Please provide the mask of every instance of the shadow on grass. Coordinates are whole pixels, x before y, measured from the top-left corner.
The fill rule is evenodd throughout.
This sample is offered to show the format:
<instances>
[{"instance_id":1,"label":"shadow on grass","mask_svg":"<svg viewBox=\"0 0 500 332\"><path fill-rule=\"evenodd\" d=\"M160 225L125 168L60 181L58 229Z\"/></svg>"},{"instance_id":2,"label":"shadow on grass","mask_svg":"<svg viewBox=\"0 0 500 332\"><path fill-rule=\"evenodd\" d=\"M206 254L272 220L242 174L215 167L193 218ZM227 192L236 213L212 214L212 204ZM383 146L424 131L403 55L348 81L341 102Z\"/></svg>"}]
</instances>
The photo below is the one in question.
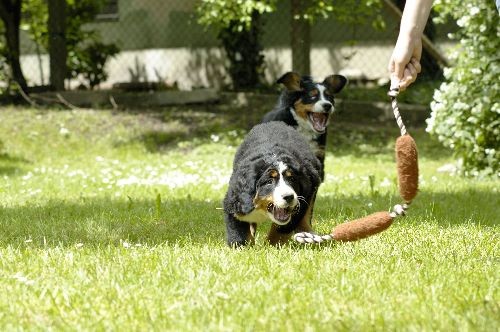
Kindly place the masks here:
<instances>
[{"instance_id":1,"label":"shadow on grass","mask_svg":"<svg viewBox=\"0 0 500 332\"><path fill-rule=\"evenodd\" d=\"M2 235L0 241L1 245L24 245L26 242L41 246L70 246L79 243L94 245L118 245L122 242L156 244L189 240L193 242L206 242L207 238L218 239L223 239L223 212L215 208L221 206L221 202L204 202L186 198L182 199L167 200L162 202L160 210L154 200L131 201L107 199L83 199L77 202L59 201L50 201L46 204L37 206L32 205L0 209L0 227Z\"/></svg>"},{"instance_id":2,"label":"shadow on grass","mask_svg":"<svg viewBox=\"0 0 500 332\"><path fill-rule=\"evenodd\" d=\"M155 119L156 125L145 125L141 134L131 139L131 141L118 144L121 145L132 144L137 142L142 143L149 152L161 152L173 149L178 148L180 143L185 147L189 147L193 148L211 140L213 135L220 136L224 136L231 132L238 132L242 133L247 131L254 125L260 121L261 113L245 107L241 107L233 108L227 105L211 104L206 105L201 105L179 106L153 110L148 111L149 116Z\"/></svg>"},{"instance_id":3,"label":"shadow on grass","mask_svg":"<svg viewBox=\"0 0 500 332\"><path fill-rule=\"evenodd\" d=\"M85 199L78 202L52 201L42 206L25 206L0 209L0 245L5 246L24 247L28 245L37 247L74 246L79 243L89 246L123 245L124 240L133 245L138 243L152 245L167 243L205 243L224 244L225 230L222 210L216 210L222 204L216 201L208 202L186 198L175 198L164 201L159 211L154 200L132 201L105 199ZM470 190L466 192L454 193L419 193L409 212L410 224L435 223L442 227L473 223L488 227L498 225L498 206L500 206L500 197L498 193L476 190ZM317 199L315 206L315 227L324 230L347 220L358 218L377 211L387 211L392 204L399 203L395 197L375 195L361 195L336 198L326 195ZM265 232L266 226L262 226L259 232ZM367 201L372 203L368 209Z\"/></svg>"},{"instance_id":4,"label":"shadow on grass","mask_svg":"<svg viewBox=\"0 0 500 332\"><path fill-rule=\"evenodd\" d=\"M444 192L420 192L412 203L408 212L408 217L417 223L432 222L444 227L470 223L475 223L485 226L499 226L498 207L500 203L500 193L483 190L468 190L463 192L448 193ZM315 217L317 218L335 221L335 225L342 222L359 218L375 212L391 210L394 205L402 202L398 196L392 195L354 195L348 197L344 196L337 199L331 196L317 199L315 206Z\"/></svg>"},{"instance_id":5,"label":"shadow on grass","mask_svg":"<svg viewBox=\"0 0 500 332\"><path fill-rule=\"evenodd\" d=\"M8 154L4 153L0 153L0 175L12 175L20 172L22 168L22 166L29 163L28 161L23 158L15 157L11 156Z\"/></svg>"},{"instance_id":6,"label":"shadow on grass","mask_svg":"<svg viewBox=\"0 0 500 332\"><path fill-rule=\"evenodd\" d=\"M394 124L376 124L350 123L336 122L330 126L328 136L327 153L332 153L337 156L345 156L350 155L357 156L386 155L392 158L394 155L394 149L396 140L400 135L399 128ZM439 160L451 157L451 152L443 147L440 143L425 132L425 128L421 127L414 127L407 129L416 142L420 156L435 160Z\"/></svg>"},{"instance_id":7,"label":"shadow on grass","mask_svg":"<svg viewBox=\"0 0 500 332\"><path fill-rule=\"evenodd\" d=\"M150 119L155 119L152 123L144 124L143 129L140 134L129 141L118 144L123 145L138 143L143 144L149 152L159 153L181 147L188 150L209 142L215 137L223 137L227 138L224 143L237 146L247 131L260 122L263 116L268 110L266 105L232 107L231 105L213 104L209 105L179 106L163 109L152 110L148 112ZM393 157L395 141L400 134L396 122L379 122L372 119L362 119L358 122L348 121L340 115L334 115L331 120L328 133L327 154L363 156L383 154ZM423 126L407 128L415 139L421 155L431 159L449 158L450 154L442 145L427 134ZM232 132L238 135L227 135Z\"/></svg>"}]
</instances>

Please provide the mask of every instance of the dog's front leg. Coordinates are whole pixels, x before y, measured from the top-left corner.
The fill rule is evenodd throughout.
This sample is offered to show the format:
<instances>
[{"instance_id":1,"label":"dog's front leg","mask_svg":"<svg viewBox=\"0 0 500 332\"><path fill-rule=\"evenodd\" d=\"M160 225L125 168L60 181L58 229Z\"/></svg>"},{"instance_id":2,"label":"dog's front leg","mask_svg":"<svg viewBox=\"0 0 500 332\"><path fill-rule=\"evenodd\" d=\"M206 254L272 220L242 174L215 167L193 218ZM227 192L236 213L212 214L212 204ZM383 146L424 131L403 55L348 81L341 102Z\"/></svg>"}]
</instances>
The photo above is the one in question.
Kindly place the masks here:
<instances>
[{"instance_id":1,"label":"dog's front leg","mask_svg":"<svg viewBox=\"0 0 500 332\"><path fill-rule=\"evenodd\" d=\"M296 229L294 230L297 232L311 232L313 231L312 224L312 219L316 193L314 193L313 196L309 202L307 209L304 215L299 222Z\"/></svg>"},{"instance_id":2,"label":"dog's front leg","mask_svg":"<svg viewBox=\"0 0 500 332\"><path fill-rule=\"evenodd\" d=\"M271 226L267 239L270 244L274 246L285 244L291 237L292 233L282 233L278 231L278 227L274 222Z\"/></svg>"},{"instance_id":3,"label":"dog's front leg","mask_svg":"<svg viewBox=\"0 0 500 332\"><path fill-rule=\"evenodd\" d=\"M254 236L256 228L256 224L251 224L246 222L240 221L232 215L226 214L225 216L226 230L227 242L229 246L235 248L243 246L254 243Z\"/></svg>"}]
</instances>

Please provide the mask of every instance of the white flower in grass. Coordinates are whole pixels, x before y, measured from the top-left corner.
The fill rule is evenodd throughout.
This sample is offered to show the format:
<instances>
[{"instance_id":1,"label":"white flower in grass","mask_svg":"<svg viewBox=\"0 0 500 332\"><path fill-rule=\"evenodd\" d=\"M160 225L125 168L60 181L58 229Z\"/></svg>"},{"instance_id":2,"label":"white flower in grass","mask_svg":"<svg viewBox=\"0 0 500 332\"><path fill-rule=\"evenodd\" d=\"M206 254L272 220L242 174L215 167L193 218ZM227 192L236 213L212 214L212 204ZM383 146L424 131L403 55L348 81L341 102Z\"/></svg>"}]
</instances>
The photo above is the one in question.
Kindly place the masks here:
<instances>
[{"instance_id":1,"label":"white flower in grass","mask_svg":"<svg viewBox=\"0 0 500 332\"><path fill-rule=\"evenodd\" d=\"M127 249L131 247L131 244L125 241L123 241L122 244L123 247Z\"/></svg>"},{"instance_id":2,"label":"white flower in grass","mask_svg":"<svg viewBox=\"0 0 500 332\"><path fill-rule=\"evenodd\" d=\"M12 278L17 280L19 282L28 285L32 285L34 284L34 280L31 280L27 278L27 277L23 275L19 272L12 276Z\"/></svg>"},{"instance_id":3,"label":"white flower in grass","mask_svg":"<svg viewBox=\"0 0 500 332\"><path fill-rule=\"evenodd\" d=\"M59 134L63 136L67 136L71 133L70 132L67 128L63 127L61 127L59 131Z\"/></svg>"},{"instance_id":4,"label":"white flower in grass","mask_svg":"<svg viewBox=\"0 0 500 332\"><path fill-rule=\"evenodd\" d=\"M78 249L79 249L83 248L84 244L82 243L77 243L76 245L75 243L75 248Z\"/></svg>"},{"instance_id":5,"label":"white flower in grass","mask_svg":"<svg viewBox=\"0 0 500 332\"><path fill-rule=\"evenodd\" d=\"M33 177L33 173L29 172L21 178L24 180L28 180L32 178Z\"/></svg>"},{"instance_id":6,"label":"white flower in grass","mask_svg":"<svg viewBox=\"0 0 500 332\"><path fill-rule=\"evenodd\" d=\"M30 188L27 194L31 196L33 196L41 193L43 191L40 189L32 189Z\"/></svg>"},{"instance_id":7,"label":"white flower in grass","mask_svg":"<svg viewBox=\"0 0 500 332\"><path fill-rule=\"evenodd\" d=\"M382 182L380 183L380 187L387 187L391 186L391 182L388 178L384 178Z\"/></svg>"},{"instance_id":8,"label":"white flower in grass","mask_svg":"<svg viewBox=\"0 0 500 332\"><path fill-rule=\"evenodd\" d=\"M224 300L229 300L230 298L231 297L227 294L222 292L216 292L215 295L216 297L221 299Z\"/></svg>"},{"instance_id":9,"label":"white flower in grass","mask_svg":"<svg viewBox=\"0 0 500 332\"><path fill-rule=\"evenodd\" d=\"M455 173L457 170L457 166L453 164L449 163L442 166L437 169L437 172L446 173Z\"/></svg>"}]
</instances>

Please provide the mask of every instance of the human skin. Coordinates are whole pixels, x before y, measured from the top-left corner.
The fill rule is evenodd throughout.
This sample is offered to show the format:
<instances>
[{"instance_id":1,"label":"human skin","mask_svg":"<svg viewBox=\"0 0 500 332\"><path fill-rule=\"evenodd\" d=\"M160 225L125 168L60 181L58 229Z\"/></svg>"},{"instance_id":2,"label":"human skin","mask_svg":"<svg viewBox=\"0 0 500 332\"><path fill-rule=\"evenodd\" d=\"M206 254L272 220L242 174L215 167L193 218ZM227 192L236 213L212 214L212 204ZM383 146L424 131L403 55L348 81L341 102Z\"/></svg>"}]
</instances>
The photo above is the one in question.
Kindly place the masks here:
<instances>
[{"instance_id":1,"label":"human skin","mask_svg":"<svg viewBox=\"0 0 500 332\"><path fill-rule=\"evenodd\" d=\"M420 61L422 53L422 36L432 5L432 0L408 0L405 5L401 21L400 30L396 44L390 59L388 67L391 81L391 88L399 87L402 92L405 89L416 80L417 76L421 71L421 66Z\"/></svg>"}]
</instances>

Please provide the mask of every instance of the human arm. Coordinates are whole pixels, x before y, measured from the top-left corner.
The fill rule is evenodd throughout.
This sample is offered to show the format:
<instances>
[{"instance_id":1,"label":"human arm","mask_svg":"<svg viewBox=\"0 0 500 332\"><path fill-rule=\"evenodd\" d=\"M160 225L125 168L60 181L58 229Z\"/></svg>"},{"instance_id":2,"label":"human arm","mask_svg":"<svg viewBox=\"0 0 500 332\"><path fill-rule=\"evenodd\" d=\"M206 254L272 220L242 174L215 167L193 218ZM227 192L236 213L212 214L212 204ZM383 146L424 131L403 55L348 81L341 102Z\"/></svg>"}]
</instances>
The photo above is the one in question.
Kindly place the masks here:
<instances>
[{"instance_id":1,"label":"human arm","mask_svg":"<svg viewBox=\"0 0 500 332\"><path fill-rule=\"evenodd\" d=\"M401 90L406 89L409 85L415 81L418 74L421 70L421 66L420 61L422 53L422 36L432 5L432 0L407 0L401 20L400 30L396 44L389 63L389 69L391 81L391 87L399 86Z\"/></svg>"}]
</instances>

